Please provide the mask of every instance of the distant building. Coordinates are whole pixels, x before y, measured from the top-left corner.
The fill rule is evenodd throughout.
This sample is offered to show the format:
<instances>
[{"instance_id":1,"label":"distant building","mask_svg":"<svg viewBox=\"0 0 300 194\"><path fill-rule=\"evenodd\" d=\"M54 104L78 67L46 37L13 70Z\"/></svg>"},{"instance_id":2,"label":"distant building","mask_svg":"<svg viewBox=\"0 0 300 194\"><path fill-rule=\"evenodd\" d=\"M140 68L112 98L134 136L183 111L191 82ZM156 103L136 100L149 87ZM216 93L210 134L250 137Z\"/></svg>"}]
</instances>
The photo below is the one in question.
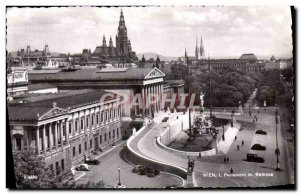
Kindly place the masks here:
<instances>
[{"instance_id":1,"label":"distant building","mask_svg":"<svg viewBox=\"0 0 300 194\"><path fill-rule=\"evenodd\" d=\"M252 54L242 54L240 58L238 59L251 61L256 61L257 59L257 58L254 54L250 53Z\"/></svg>"},{"instance_id":2,"label":"distant building","mask_svg":"<svg viewBox=\"0 0 300 194\"><path fill-rule=\"evenodd\" d=\"M93 53L90 51L83 50L83 56L85 60L89 60L89 57L93 57L97 58L103 62L121 61L128 62L138 61L136 54L132 49L131 43L129 38L127 34L127 29L122 9L121 11L119 23L118 30L117 34L115 38L115 46L113 45L113 41L111 37L109 39L109 43L107 44L106 38L107 37L103 36L102 44L101 46L97 46Z\"/></svg>"},{"instance_id":3,"label":"distant building","mask_svg":"<svg viewBox=\"0 0 300 194\"><path fill-rule=\"evenodd\" d=\"M13 100L14 97L25 93L28 91L28 84L29 86L28 77L28 73L25 68L13 68L15 67L11 68L10 72L7 72L7 96L8 100Z\"/></svg>"}]
</instances>

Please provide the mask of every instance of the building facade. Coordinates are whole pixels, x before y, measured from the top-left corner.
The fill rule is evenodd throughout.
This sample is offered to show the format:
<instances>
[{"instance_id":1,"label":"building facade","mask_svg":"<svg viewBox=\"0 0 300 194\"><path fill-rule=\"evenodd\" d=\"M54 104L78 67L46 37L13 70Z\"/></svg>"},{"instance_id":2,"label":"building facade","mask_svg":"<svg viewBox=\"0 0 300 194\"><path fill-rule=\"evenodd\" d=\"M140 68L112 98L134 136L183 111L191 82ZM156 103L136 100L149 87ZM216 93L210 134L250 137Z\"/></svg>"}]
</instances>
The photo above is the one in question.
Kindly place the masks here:
<instances>
[{"instance_id":1,"label":"building facade","mask_svg":"<svg viewBox=\"0 0 300 194\"><path fill-rule=\"evenodd\" d=\"M10 103L8 109L11 140L13 150L35 149L37 154L44 156L46 164L57 174L65 174L70 173L71 167L74 162L81 159L85 155L89 155L92 151L104 148L111 145L122 138L121 124L121 107L119 104L121 98L116 95L114 97L100 101L101 97L107 93L103 91L96 91L84 90L76 93L62 94L57 97L54 94L52 98L47 97L44 100L36 99L31 102L20 104L16 104Z\"/></svg>"}]
</instances>

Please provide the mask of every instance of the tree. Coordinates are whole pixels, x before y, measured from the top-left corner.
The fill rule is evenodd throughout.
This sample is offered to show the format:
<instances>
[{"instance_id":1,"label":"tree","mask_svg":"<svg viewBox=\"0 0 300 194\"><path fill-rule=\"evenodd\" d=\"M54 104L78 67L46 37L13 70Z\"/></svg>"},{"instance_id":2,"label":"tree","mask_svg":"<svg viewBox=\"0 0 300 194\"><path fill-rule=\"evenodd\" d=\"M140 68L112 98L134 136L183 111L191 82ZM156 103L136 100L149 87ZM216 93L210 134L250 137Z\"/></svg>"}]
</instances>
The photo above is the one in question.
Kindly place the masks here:
<instances>
[{"instance_id":1,"label":"tree","mask_svg":"<svg viewBox=\"0 0 300 194\"><path fill-rule=\"evenodd\" d=\"M13 153L14 163L14 168L16 179L16 187L19 188L52 188L53 185L58 182L54 174L46 165L44 161L44 157L40 156L36 154L35 150L31 149L27 150L16 151Z\"/></svg>"}]
</instances>

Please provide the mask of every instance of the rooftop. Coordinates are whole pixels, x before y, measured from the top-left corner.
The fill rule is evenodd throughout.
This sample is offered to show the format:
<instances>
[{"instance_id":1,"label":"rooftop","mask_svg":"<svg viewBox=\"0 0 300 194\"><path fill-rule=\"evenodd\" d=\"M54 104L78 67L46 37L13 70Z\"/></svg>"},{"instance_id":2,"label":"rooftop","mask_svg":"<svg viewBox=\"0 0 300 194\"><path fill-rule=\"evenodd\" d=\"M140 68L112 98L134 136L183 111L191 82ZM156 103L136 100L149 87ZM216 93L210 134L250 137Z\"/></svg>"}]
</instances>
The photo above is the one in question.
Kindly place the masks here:
<instances>
[{"instance_id":1,"label":"rooftop","mask_svg":"<svg viewBox=\"0 0 300 194\"><path fill-rule=\"evenodd\" d=\"M75 108L95 103L100 102L100 98L105 94L110 93L103 90L90 90L86 89L84 90L73 91L69 92L56 94L51 94L34 96L26 98L23 103L17 103L17 101L13 101L8 104L9 120L23 120L36 121L38 118L38 114L41 116L45 114L53 108L53 105L55 102L57 107L65 109L71 108ZM105 99L108 100L110 99Z\"/></svg>"},{"instance_id":2,"label":"rooftop","mask_svg":"<svg viewBox=\"0 0 300 194\"><path fill-rule=\"evenodd\" d=\"M33 75L30 71L29 73L29 80L31 81L44 80L140 80L145 78L145 76L149 74L153 69L154 68L131 68L125 69L121 68L119 71L117 67L115 72L111 69L107 70L87 69L81 69L71 72L64 72L50 73L52 74L46 73L37 73L37 70ZM162 77L165 75L158 75L157 76Z\"/></svg>"},{"instance_id":3,"label":"rooftop","mask_svg":"<svg viewBox=\"0 0 300 194\"><path fill-rule=\"evenodd\" d=\"M57 88L56 86L46 83L40 83L36 84L32 84L28 85L28 90L30 91L34 91L44 89Z\"/></svg>"}]
</instances>

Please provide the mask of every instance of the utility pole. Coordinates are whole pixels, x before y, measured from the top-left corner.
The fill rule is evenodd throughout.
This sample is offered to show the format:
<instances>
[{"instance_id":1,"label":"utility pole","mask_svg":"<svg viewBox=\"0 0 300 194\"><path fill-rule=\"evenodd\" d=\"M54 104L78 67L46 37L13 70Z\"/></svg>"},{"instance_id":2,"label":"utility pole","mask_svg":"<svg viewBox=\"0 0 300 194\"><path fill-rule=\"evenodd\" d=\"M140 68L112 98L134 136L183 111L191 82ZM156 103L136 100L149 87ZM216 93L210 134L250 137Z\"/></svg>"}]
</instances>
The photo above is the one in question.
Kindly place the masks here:
<instances>
[{"instance_id":1,"label":"utility pole","mask_svg":"<svg viewBox=\"0 0 300 194\"><path fill-rule=\"evenodd\" d=\"M277 164L275 170L277 171L281 170L280 169L279 159L280 151L278 147L278 127L277 129L278 121L278 111L276 108L275 115L275 120L276 124L275 122L276 128L276 148L275 153L277 161Z\"/></svg>"},{"instance_id":2,"label":"utility pole","mask_svg":"<svg viewBox=\"0 0 300 194\"><path fill-rule=\"evenodd\" d=\"M187 65L188 77L188 89L189 97L188 106L189 122L189 136L193 135L192 134L191 123L191 111L189 106L191 98L190 89L190 72L187 53L185 50L185 56Z\"/></svg>"},{"instance_id":3,"label":"utility pole","mask_svg":"<svg viewBox=\"0 0 300 194\"><path fill-rule=\"evenodd\" d=\"M210 97L210 118L212 118L212 98L211 83L211 68L210 59L208 55L208 59L209 71L209 83Z\"/></svg>"}]
</instances>

